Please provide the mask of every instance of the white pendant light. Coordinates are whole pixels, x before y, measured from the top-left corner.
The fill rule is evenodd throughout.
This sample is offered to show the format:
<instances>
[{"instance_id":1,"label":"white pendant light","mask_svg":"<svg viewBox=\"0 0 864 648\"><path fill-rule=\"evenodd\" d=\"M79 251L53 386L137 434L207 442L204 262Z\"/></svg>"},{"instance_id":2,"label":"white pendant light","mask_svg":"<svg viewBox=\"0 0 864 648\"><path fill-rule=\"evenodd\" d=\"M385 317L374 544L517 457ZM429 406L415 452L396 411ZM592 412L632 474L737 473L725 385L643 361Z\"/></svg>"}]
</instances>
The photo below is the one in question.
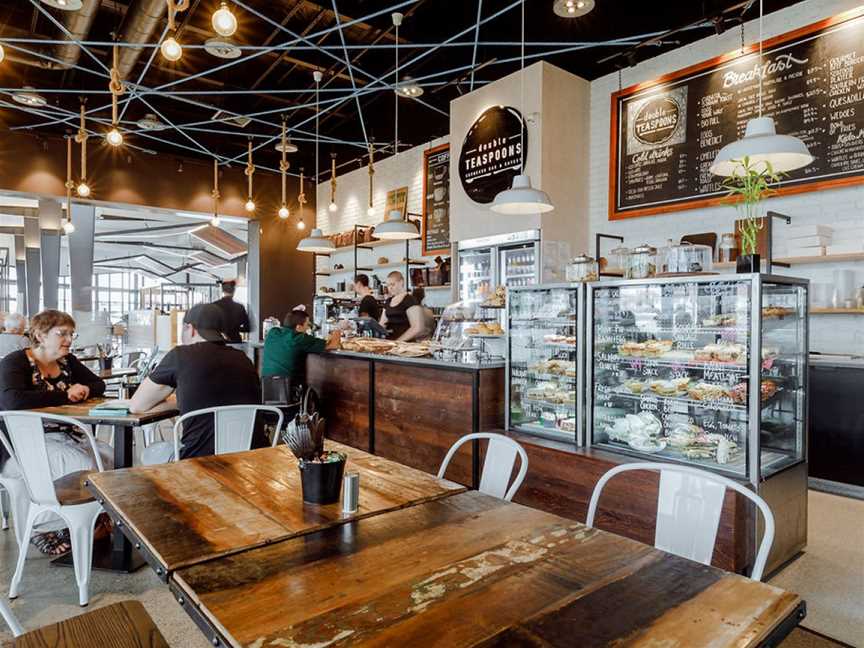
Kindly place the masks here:
<instances>
[{"instance_id":1,"label":"white pendant light","mask_svg":"<svg viewBox=\"0 0 864 648\"><path fill-rule=\"evenodd\" d=\"M161 44L160 49L162 56L169 61L174 62L178 61L182 56L182 48L178 41L172 36L168 36Z\"/></svg>"},{"instance_id":2,"label":"white pendant light","mask_svg":"<svg viewBox=\"0 0 864 648\"><path fill-rule=\"evenodd\" d=\"M228 7L226 2L222 2L219 9L213 13L211 23L215 32L221 36L228 37L234 34L237 28L237 19Z\"/></svg>"},{"instance_id":3,"label":"white pendant light","mask_svg":"<svg viewBox=\"0 0 864 648\"><path fill-rule=\"evenodd\" d=\"M398 210L391 210L387 215L382 223L374 227L373 235L375 238L385 240L405 240L418 239L420 235L416 227L413 223L406 221L402 218L402 212Z\"/></svg>"},{"instance_id":4,"label":"white pendant light","mask_svg":"<svg viewBox=\"0 0 864 648\"><path fill-rule=\"evenodd\" d=\"M309 236L301 240L296 249L300 251L324 254L328 253L334 250L335 246L331 240L325 237L320 229L316 228L311 231Z\"/></svg>"},{"instance_id":5,"label":"white pendant light","mask_svg":"<svg viewBox=\"0 0 864 648\"><path fill-rule=\"evenodd\" d=\"M797 137L777 134L774 119L769 116L762 116L762 76L760 73L758 91L758 117L748 120L744 137L728 144L721 149L710 168L713 174L726 177L744 174L743 159L748 157L751 167L760 172L767 171L769 167L774 173L786 173L809 165L814 159L804 142ZM762 64L763 31L762 27L763 13L762 0L760 0L759 31L759 64Z\"/></svg>"},{"instance_id":6,"label":"white pendant light","mask_svg":"<svg viewBox=\"0 0 864 648\"><path fill-rule=\"evenodd\" d=\"M532 188L530 177L525 171L524 150L524 126L520 117L520 166L522 174L514 176L511 188L498 193L495 197L490 208L494 212L501 214L518 215L545 213L553 210L554 206L546 193L540 190ZM520 77L521 111L525 111L524 73L525 61L525 2L522 0L521 9L521 64Z\"/></svg>"},{"instance_id":7,"label":"white pendant light","mask_svg":"<svg viewBox=\"0 0 864 648\"><path fill-rule=\"evenodd\" d=\"M501 192L496 195L490 208L494 212L502 214L519 215L539 213L545 213L553 210L554 208L548 195L543 191L532 188L530 177L526 175L516 175L513 180L511 188Z\"/></svg>"}]
</instances>

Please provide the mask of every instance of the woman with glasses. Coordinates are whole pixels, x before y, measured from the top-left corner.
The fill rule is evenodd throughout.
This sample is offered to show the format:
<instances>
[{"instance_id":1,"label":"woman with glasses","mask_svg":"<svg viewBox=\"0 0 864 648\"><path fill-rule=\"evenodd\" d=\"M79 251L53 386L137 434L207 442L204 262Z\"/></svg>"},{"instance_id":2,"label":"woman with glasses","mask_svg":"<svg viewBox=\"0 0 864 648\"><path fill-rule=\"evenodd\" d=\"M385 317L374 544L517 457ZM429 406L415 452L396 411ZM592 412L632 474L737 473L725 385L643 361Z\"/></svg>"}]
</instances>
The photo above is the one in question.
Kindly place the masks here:
<instances>
[{"instance_id":1,"label":"woman with glasses","mask_svg":"<svg viewBox=\"0 0 864 648\"><path fill-rule=\"evenodd\" d=\"M0 410L26 410L81 402L104 393L106 384L69 352L75 336L75 321L69 314L55 310L46 310L32 317L30 329L31 347L9 353L0 363ZM77 471L97 469L88 442L69 430L57 427L45 430L48 455L53 480ZM30 541L47 555L59 555L71 550L68 531L64 529L58 532L40 533ZM3 477L14 478L21 476L19 469L0 443L0 473ZM97 442L105 468L113 467L113 452L109 445ZM59 529L63 525L56 519L39 526L39 531Z\"/></svg>"}]
</instances>

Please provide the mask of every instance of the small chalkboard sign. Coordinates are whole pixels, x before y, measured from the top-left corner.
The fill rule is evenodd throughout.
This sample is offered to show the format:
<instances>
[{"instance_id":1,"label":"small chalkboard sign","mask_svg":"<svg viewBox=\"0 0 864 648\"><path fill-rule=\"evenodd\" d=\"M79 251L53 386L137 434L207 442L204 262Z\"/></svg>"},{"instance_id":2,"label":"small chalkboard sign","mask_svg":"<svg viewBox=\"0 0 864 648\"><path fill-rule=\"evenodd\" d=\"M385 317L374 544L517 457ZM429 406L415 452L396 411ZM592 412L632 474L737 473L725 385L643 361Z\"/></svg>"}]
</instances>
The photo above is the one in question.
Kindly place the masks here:
<instances>
[{"instance_id":1,"label":"small chalkboard sign","mask_svg":"<svg viewBox=\"0 0 864 648\"><path fill-rule=\"evenodd\" d=\"M449 252L450 246L449 198L450 188L450 153L449 144L444 144L424 151L423 200L423 223L422 254L425 256L435 252Z\"/></svg>"},{"instance_id":2,"label":"small chalkboard sign","mask_svg":"<svg viewBox=\"0 0 864 648\"><path fill-rule=\"evenodd\" d=\"M779 194L809 191L864 182L864 7L765 41L761 60L756 47L720 57L612 94L609 202L609 220L628 218L720 204L726 193L717 177L709 169L720 148L741 137L746 122L759 114L759 77L763 77L762 114L773 117L779 133L801 137L816 159L809 166L791 172L777 187Z\"/></svg>"}]
</instances>

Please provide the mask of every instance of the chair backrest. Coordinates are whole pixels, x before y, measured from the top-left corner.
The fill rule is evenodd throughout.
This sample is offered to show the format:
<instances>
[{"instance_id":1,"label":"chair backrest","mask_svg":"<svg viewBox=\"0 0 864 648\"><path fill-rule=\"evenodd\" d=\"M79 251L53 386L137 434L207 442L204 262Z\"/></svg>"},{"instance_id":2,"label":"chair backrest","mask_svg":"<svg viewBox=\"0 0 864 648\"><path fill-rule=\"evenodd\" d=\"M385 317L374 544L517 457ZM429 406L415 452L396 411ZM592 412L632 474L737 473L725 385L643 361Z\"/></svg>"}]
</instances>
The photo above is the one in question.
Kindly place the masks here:
<instances>
[{"instance_id":1,"label":"chair backrest","mask_svg":"<svg viewBox=\"0 0 864 648\"><path fill-rule=\"evenodd\" d=\"M474 440L489 440L488 444L479 487L478 491L510 501L521 486L527 472L528 462L527 454L519 443L508 437L497 433L471 433L460 438L448 451L442 463L437 476L442 479L453 456L464 443ZM520 457L520 467L516 477L510 485L510 479L517 455Z\"/></svg>"},{"instance_id":2,"label":"chair backrest","mask_svg":"<svg viewBox=\"0 0 864 648\"><path fill-rule=\"evenodd\" d=\"M174 454L175 460L179 460L181 443L182 425L184 421L200 416L212 415L214 419L214 447L216 455L249 450L251 446L256 418L258 412L270 412L277 418L277 425L274 439L278 440L283 420L283 414L277 407L265 405L253 405L242 405L220 406L202 409L187 413L177 419L174 426Z\"/></svg>"},{"instance_id":3,"label":"chair backrest","mask_svg":"<svg viewBox=\"0 0 864 648\"><path fill-rule=\"evenodd\" d=\"M761 580L774 537L774 518L769 506L761 497L741 484L725 477L695 468L655 462L636 462L615 467L604 474L595 487L590 501L586 523L588 527L593 527L600 495L607 482L614 476L627 471L646 470L660 473L655 539L655 547L708 565L711 561L726 490L731 489L750 499L760 510L764 519L764 533L756 557L751 575L753 580Z\"/></svg>"},{"instance_id":4,"label":"chair backrest","mask_svg":"<svg viewBox=\"0 0 864 648\"><path fill-rule=\"evenodd\" d=\"M0 434L0 438L8 453L17 463L30 498L35 503L47 505L59 505L53 482L44 429L45 422L60 423L81 432L89 441L98 471L102 472L104 468L93 436L89 428L76 420L65 416L46 415L34 412L22 411L2 411L0 415L5 424L7 434Z\"/></svg>"}]
</instances>

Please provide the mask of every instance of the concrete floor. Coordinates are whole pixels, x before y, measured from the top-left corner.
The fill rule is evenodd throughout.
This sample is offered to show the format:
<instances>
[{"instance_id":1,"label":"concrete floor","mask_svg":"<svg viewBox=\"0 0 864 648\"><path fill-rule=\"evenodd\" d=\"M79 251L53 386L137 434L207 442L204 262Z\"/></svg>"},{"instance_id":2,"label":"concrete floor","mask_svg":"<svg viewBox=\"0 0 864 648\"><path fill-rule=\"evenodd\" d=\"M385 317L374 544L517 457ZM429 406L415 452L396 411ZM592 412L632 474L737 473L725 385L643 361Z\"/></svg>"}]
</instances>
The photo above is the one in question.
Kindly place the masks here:
<instances>
[{"instance_id":1,"label":"concrete floor","mask_svg":"<svg viewBox=\"0 0 864 648\"><path fill-rule=\"evenodd\" d=\"M810 491L810 522L808 551L772 580L772 584L797 592L808 602L808 615L803 625L853 646L864 648L864 502ZM179 648L205 648L210 645L151 570L146 566L130 576L93 571L91 585L91 604L84 610L77 605L77 593L72 569L53 567L36 549L30 548L19 598L9 604L26 630L80 614L84 611L128 599L136 599L141 601L171 646ZM12 530L0 533L0 585L3 591L8 587L17 553ZM783 648L819 648L832 645L818 637L798 632L783 643ZM11 633L0 623L0 643L11 639Z\"/></svg>"}]
</instances>

